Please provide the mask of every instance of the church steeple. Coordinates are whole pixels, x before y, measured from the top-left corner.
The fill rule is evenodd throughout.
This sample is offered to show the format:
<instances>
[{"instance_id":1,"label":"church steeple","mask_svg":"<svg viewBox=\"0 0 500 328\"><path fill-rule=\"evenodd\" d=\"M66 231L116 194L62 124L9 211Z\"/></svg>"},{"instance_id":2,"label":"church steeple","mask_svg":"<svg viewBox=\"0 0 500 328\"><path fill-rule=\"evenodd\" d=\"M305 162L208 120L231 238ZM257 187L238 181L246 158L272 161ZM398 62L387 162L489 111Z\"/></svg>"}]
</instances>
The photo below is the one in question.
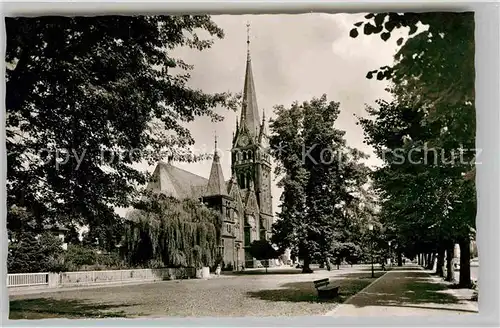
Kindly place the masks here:
<instances>
[{"instance_id":1,"label":"church steeple","mask_svg":"<svg viewBox=\"0 0 500 328\"><path fill-rule=\"evenodd\" d=\"M247 130L251 135L255 135L258 130L260 126L260 120L258 110L257 101L254 82L253 78L251 61L250 50L250 40L249 29L251 25L247 24L247 57L245 79L244 83L243 98L240 127Z\"/></svg>"},{"instance_id":2,"label":"church steeple","mask_svg":"<svg viewBox=\"0 0 500 328\"><path fill-rule=\"evenodd\" d=\"M206 196L222 195L227 195L226 185L224 180L222 168L220 163L220 159L217 148L217 137L215 134L215 147L213 160L211 170L207 187L207 191Z\"/></svg>"}]
</instances>

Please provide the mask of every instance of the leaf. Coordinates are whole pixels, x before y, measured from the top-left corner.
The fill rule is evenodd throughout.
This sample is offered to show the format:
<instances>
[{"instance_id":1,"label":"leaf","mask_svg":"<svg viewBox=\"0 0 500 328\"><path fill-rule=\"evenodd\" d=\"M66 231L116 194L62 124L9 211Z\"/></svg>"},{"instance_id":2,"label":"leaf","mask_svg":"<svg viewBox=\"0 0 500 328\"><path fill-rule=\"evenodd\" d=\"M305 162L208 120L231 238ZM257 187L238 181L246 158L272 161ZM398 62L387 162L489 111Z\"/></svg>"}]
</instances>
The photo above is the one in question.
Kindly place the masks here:
<instances>
[{"instance_id":1,"label":"leaf","mask_svg":"<svg viewBox=\"0 0 500 328\"><path fill-rule=\"evenodd\" d=\"M401 46L402 42L403 44L404 38L403 39L402 37L397 40L397 45L400 46Z\"/></svg>"},{"instance_id":2,"label":"leaf","mask_svg":"<svg viewBox=\"0 0 500 328\"><path fill-rule=\"evenodd\" d=\"M369 71L366 76L367 79L372 79L373 78L373 74L374 72L373 71Z\"/></svg>"},{"instance_id":3,"label":"leaf","mask_svg":"<svg viewBox=\"0 0 500 328\"><path fill-rule=\"evenodd\" d=\"M382 40L386 41L390 38L391 34L390 32L385 32L383 33L382 33L380 37L381 37Z\"/></svg>"},{"instance_id":4,"label":"leaf","mask_svg":"<svg viewBox=\"0 0 500 328\"><path fill-rule=\"evenodd\" d=\"M415 25L411 25L410 28L409 35L413 35L417 30L418 28L416 24Z\"/></svg>"},{"instance_id":5,"label":"leaf","mask_svg":"<svg viewBox=\"0 0 500 328\"><path fill-rule=\"evenodd\" d=\"M377 80L383 80L384 78L384 73L380 71L377 73Z\"/></svg>"},{"instance_id":6,"label":"leaf","mask_svg":"<svg viewBox=\"0 0 500 328\"><path fill-rule=\"evenodd\" d=\"M369 35L373 33L375 29L375 26L371 25L373 24L367 23L364 26L364 33L365 35Z\"/></svg>"},{"instance_id":7,"label":"leaf","mask_svg":"<svg viewBox=\"0 0 500 328\"><path fill-rule=\"evenodd\" d=\"M358 22L354 24L354 26L359 27L364 23L362 22Z\"/></svg>"},{"instance_id":8,"label":"leaf","mask_svg":"<svg viewBox=\"0 0 500 328\"><path fill-rule=\"evenodd\" d=\"M359 33L356 28L353 28L350 32L350 37L352 38L356 38L359 34Z\"/></svg>"},{"instance_id":9,"label":"leaf","mask_svg":"<svg viewBox=\"0 0 500 328\"><path fill-rule=\"evenodd\" d=\"M376 15L374 21L375 21L375 25L378 26L382 26L380 27L384 26L382 25L384 20L386 16L386 14L384 13L380 13Z\"/></svg>"},{"instance_id":10,"label":"leaf","mask_svg":"<svg viewBox=\"0 0 500 328\"><path fill-rule=\"evenodd\" d=\"M370 19L374 17L375 15L372 13L370 13L366 15L365 16L366 19Z\"/></svg>"}]
</instances>

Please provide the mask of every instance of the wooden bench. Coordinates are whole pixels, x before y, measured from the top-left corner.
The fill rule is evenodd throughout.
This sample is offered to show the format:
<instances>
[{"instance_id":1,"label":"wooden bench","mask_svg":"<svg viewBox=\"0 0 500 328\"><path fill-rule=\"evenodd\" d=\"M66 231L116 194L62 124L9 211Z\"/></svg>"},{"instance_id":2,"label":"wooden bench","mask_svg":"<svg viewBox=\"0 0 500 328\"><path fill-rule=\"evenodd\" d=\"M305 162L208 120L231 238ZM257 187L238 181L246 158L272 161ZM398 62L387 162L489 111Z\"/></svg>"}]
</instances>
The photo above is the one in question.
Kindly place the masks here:
<instances>
[{"instance_id":1,"label":"wooden bench","mask_svg":"<svg viewBox=\"0 0 500 328\"><path fill-rule=\"evenodd\" d=\"M314 285L318 293L318 297L323 298L334 298L338 296L339 286L334 286L329 284L329 278L324 278L326 279L322 279L314 281Z\"/></svg>"}]
</instances>

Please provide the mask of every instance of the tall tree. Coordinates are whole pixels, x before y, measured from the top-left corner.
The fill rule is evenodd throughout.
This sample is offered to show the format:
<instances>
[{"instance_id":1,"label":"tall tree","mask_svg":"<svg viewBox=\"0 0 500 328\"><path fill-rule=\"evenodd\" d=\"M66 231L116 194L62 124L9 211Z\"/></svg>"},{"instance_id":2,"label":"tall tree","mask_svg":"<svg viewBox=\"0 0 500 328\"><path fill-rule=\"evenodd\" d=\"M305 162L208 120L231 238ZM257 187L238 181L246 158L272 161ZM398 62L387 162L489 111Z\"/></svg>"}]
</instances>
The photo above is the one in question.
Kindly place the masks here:
<instances>
[{"instance_id":1,"label":"tall tree","mask_svg":"<svg viewBox=\"0 0 500 328\"><path fill-rule=\"evenodd\" d=\"M116 220L115 207L128 207L137 195L137 186L147 182L147 174L134 169L132 164L143 161L153 162L165 156L165 149L178 160L193 160L197 158L182 151L195 142L185 124L203 115L217 121L223 118L214 110L219 106L230 107L232 103L227 93L207 94L188 86L190 65L172 55L172 48L183 47L204 50L211 46L215 38L223 38L223 32L208 16L127 16L6 18L7 41L6 54L6 103L8 224L9 232L34 226L39 231L45 221L54 220L68 224L89 225L93 227L113 227ZM15 206L27 209L30 219L24 220L11 209ZM207 39L200 37L200 32L207 35Z\"/></svg>"},{"instance_id":2,"label":"tall tree","mask_svg":"<svg viewBox=\"0 0 500 328\"><path fill-rule=\"evenodd\" d=\"M323 96L301 104L295 103L288 109L282 106L276 107L276 119L271 122L271 147L278 150L273 154L277 163L276 175L282 177L279 183L283 188L280 218L274 226L273 241L282 247L293 247L298 249L298 256L304 260L303 272L311 272L310 263L313 258L329 263L328 259L343 243L349 241L345 238L343 229L346 216L345 206L350 206L355 198L353 194L366 182L367 168L359 161L366 156L359 151L347 147L343 132L333 127L339 113L339 103L329 101Z\"/></svg>"},{"instance_id":3,"label":"tall tree","mask_svg":"<svg viewBox=\"0 0 500 328\"><path fill-rule=\"evenodd\" d=\"M365 17L365 21L357 23L350 33L351 37L357 37L361 28L366 35L374 34L379 35L384 40L388 40L396 29L408 28L408 35L396 41L401 47L395 55L395 63L367 73L367 78L376 76L378 80L389 79L393 84L391 92L395 100L394 106L418 109L421 128L414 126L425 132L427 124L433 127L429 134L415 138L408 147L418 147L425 143L446 155L441 159L454 164L421 167L420 178L411 184L413 191L400 206L401 211L413 211L420 207L424 198L435 204L422 213L429 213L426 218L442 217L431 222L419 220L421 229L432 225L433 230L427 230L428 240L433 234L434 241L439 236L447 240L449 254L455 241L461 245L461 264L460 285L465 287L470 286L469 253L469 241L475 226L475 211L476 203L473 178L474 174L474 144L475 122L474 97L474 14L470 12L459 13L439 12L430 13L388 13L370 14ZM436 251L427 243L419 245L428 252ZM402 138L398 131L391 134L396 141ZM453 158L455 150L461 152L460 160ZM394 179L399 183L410 183L411 177L405 181ZM441 255L443 247L437 247ZM437 229L442 230L432 234Z\"/></svg>"}]
</instances>

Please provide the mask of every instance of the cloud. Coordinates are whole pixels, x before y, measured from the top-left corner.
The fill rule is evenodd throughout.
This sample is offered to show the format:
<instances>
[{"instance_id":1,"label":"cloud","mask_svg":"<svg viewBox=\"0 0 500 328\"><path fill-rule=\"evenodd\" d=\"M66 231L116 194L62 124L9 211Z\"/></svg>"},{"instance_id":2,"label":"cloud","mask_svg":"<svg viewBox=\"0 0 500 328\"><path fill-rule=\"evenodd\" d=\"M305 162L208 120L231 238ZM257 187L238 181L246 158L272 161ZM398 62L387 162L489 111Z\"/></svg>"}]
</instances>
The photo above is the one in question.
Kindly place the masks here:
<instances>
[{"instance_id":1,"label":"cloud","mask_svg":"<svg viewBox=\"0 0 500 328\"><path fill-rule=\"evenodd\" d=\"M210 93L223 91L242 92L246 59L246 22L251 22L251 56L258 103L261 113L264 108L268 117L272 116L272 108L276 105L289 105L295 101L302 102L326 93L329 100L340 101L341 113L337 123L338 128L346 131L346 137L348 144L372 155L371 148L363 144L363 132L356 122L354 115L364 115L365 104L373 104L377 98L387 98L385 83L366 79L366 73L381 66L392 64L394 55L397 49L395 36L385 42L377 36L359 36L355 39L348 37L354 23L363 19L363 14L302 14L300 15L231 15L213 16L213 20L225 31L225 39L216 41L212 48L201 52L188 49L178 49L173 53L194 66L190 85ZM219 148L227 153L223 155L222 164L226 180L230 177L230 160L231 136L235 129L235 122L240 113L223 110L224 122L214 124L203 118L196 120L190 126L197 147L207 146L207 150L213 148L214 129L219 137ZM182 163L177 165L199 175L208 177L210 169L210 161L191 164ZM280 190L273 186L274 207L276 211L279 202ZM367 161L371 164L380 163L375 157Z\"/></svg>"}]
</instances>

